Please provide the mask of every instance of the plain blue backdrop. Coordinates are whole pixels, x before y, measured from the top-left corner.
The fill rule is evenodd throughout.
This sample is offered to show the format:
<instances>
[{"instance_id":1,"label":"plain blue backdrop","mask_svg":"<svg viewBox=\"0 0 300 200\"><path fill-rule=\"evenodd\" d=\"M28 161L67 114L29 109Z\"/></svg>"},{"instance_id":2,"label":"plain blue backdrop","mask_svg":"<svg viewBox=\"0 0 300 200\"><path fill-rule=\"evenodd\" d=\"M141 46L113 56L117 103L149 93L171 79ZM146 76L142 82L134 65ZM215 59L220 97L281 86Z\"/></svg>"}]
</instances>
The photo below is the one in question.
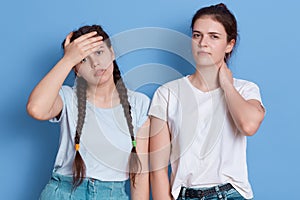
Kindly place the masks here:
<instances>
[{"instance_id":1,"label":"plain blue backdrop","mask_svg":"<svg viewBox=\"0 0 300 200\"><path fill-rule=\"evenodd\" d=\"M63 52L60 47L61 42L69 32L85 24L101 24L111 36L136 28L151 27L166 28L190 36L190 22L195 11L201 7L220 2L213 0L153 0L149 1L137 0L119 1L115 0L105 1L96 0L40 1L34 0L20 1L12 0L1 3L0 13L1 67L2 71L0 88L2 92L1 100L0 152L1 156L0 173L0 199L11 200L29 200L37 199L42 189L47 182L51 173L57 149L59 138L59 127L48 122L40 122L29 117L26 112L26 103L31 90L61 57ZM255 136L248 138L248 153L249 178L253 187L255 198L259 200L272 199L299 199L300 175L299 164L300 140L299 121L300 107L299 101L300 97L299 92L300 56L299 52L300 40L299 11L300 3L292 0L278 1L271 0L231 1L223 1L236 16L239 27L240 41L236 52L231 61L230 67L235 77L246 79L256 82L260 87L264 104L267 110L265 119L261 127ZM138 66L147 67L149 63L154 63L169 67L183 75L191 72L191 68L187 61L166 51L149 49L135 51L121 56L118 60L123 74ZM151 97L157 85L153 84L145 84L137 89ZM162 77L164 82L171 78L167 73L163 74L152 70L150 78ZM72 84L72 76L66 82Z\"/></svg>"}]
</instances>

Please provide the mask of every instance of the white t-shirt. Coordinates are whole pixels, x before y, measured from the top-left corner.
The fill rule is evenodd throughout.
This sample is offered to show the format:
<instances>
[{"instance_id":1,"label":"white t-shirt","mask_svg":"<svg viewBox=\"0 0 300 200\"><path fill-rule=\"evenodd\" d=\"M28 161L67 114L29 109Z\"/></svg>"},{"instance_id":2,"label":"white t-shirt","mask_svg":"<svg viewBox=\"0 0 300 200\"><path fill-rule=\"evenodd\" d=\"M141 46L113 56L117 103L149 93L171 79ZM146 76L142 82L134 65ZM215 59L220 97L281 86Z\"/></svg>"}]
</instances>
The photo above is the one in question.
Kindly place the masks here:
<instances>
[{"instance_id":1,"label":"white t-shirt","mask_svg":"<svg viewBox=\"0 0 300 200\"><path fill-rule=\"evenodd\" d=\"M228 111L224 96L223 90L219 88L209 92L203 92L192 85L187 76L177 80L169 82L159 87L155 93L148 114L163 120L167 122L170 131L172 146L170 160L172 169L171 178L172 195L176 200L179 194L181 186L194 188L205 187L211 187L220 184L231 183L238 192L245 198L253 198L252 190L248 180L247 166L246 161L246 136L240 134L233 121ZM246 100L255 99L261 102L260 92L257 85L249 81L234 79L234 87Z\"/></svg>"},{"instance_id":2,"label":"white t-shirt","mask_svg":"<svg viewBox=\"0 0 300 200\"><path fill-rule=\"evenodd\" d=\"M132 142L121 103L114 108L97 108L91 103L87 101L85 122L83 126L82 133L80 140L80 153L86 165L86 177L93 178L103 181L123 181L128 179L128 161L132 146ZM51 122L60 122L61 129L60 134L60 143L54 167L54 171L60 174L68 176L72 176L72 166L75 154L74 141L75 133L77 122L77 113L78 115L76 89L68 86L63 86L59 93L63 101L63 107L60 119L52 119ZM147 114L150 102L149 98L144 94L132 91L128 91L128 99L131 106L131 112L135 134L148 118Z\"/></svg>"}]
</instances>

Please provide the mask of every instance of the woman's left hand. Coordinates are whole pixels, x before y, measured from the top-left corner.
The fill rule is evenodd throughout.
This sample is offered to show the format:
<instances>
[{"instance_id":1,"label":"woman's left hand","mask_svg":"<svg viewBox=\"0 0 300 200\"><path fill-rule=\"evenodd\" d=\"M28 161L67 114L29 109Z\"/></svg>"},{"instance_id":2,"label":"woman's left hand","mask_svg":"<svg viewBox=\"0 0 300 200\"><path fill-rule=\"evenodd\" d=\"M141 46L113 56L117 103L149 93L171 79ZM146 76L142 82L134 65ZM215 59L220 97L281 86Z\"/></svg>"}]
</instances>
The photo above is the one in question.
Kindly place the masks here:
<instances>
[{"instance_id":1,"label":"woman's left hand","mask_svg":"<svg viewBox=\"0 0 300 200\"><path fill-rule=\"evenodd\" d=\"M233 84L233 79L231 70L227 67L226 63L223 63L219 69L219 80L220 86L223 90L228 86L232 86Z\"/></svg>"}]
</instances>

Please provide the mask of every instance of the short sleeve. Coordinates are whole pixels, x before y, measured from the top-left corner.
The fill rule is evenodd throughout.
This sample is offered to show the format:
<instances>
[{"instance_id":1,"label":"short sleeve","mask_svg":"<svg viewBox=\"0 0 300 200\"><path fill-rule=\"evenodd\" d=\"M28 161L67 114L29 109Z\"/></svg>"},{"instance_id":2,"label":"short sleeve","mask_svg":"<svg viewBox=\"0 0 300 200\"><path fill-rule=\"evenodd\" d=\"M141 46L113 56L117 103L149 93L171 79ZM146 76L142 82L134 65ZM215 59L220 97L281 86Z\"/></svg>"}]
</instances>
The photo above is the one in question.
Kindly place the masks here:
<instances>
[{"instance_id":1,"label":"short sleeve","mask_svg":"<svg viewBox=\"0 0 300 200\"><path fill-rule=\"evenodd\" d=\"M167 121L167 116L168 98L168 88L167 88L163 85L158 88L154 94L152 100L149 110L148 115L151 116L158 118L162 120Z\"/></svg>"},{"instance_id":2,"label":"short sleeve","mask_svg":"<svg viewBox=\"0 0 300 200\"><path fill-rule=\"evenodd\" d=\"M56 123L62 122L61 121L61 120L66 114L66 102L71 98L73 91L71 87L67 86L62 86L59 92L59 94L61 98L63 103L63 107L60 115L59 118L53 117L55 118L50 119L49 122Z\"/></svg>"},{"instance_id":3,"label":"short sleeve","mask_svg":"<svg viewBox=\"0 0 300 200\"><path fill-rule=\"evenodd\" d=\"M255 99L261 102L261 97L259 88L255 83L249 82L247 83L246 83L244 87L242 89L241 94L245 100Z\"/></svg>"},{"instance_id":4,"label":"short sleeve","mask_svg":"<svg viewBox=\"0 0 300 200\"><path fill-rule=\"evenodd\" d=\"M137 110L137 121L136 123L137 127L141 127L146 121L148 118L148 111L150 103L150 99L145 95L139 92L136 100L136 104L139 110Z\"/></svg>"},{"instance_id":5,"label":"short sleeve","mask_svg":"<svg viewBox=\"0 0 300 200\"><path fill-rule=\"evenodd\" d=\"M250 99L258 100L264 108L265 109L264 105L263 105L261 97L260 90L257 84L256 84L252 82L247 81L239 90L239 92L244 99L247 100L252 100Z\"/></svg>"}]
</instances>

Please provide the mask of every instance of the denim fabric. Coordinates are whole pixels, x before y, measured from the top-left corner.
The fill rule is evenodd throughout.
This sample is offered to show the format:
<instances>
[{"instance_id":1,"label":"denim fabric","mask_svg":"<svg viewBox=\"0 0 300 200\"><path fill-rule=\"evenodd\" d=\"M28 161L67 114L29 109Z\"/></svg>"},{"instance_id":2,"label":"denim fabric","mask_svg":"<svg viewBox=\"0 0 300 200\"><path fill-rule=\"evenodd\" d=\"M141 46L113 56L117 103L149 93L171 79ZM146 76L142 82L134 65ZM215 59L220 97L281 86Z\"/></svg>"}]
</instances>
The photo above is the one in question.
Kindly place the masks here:
<instances>
[{"instance_id":1,"label":"denim fabric","mask_svg":"<svg viewBox=\"0 0 300 200\"><path fill-rule=\"evenodd\" d=\"M215 194L211 195L205 196L204 197L200 199L201 198L186 198L180 197L176 200L247 200L244 197L239 194L237 190L233 188L227 191L219 192ZM199 190L202 190L209 189L211 188L199 188Z\"/></svg>"},{"instance_id":2,"label":"denim fabric","mask_svg":"<svg viewBox=\"0 0 300 200\"><path fill-rule=\"evenodd\" d=\"M125 181L101 181L93 179L86 178L81 185L76 188L77 189L72 191L72 177L65 176L55 173L54 172L49 182L45 187L40 196L40 200L129 200L129 198L125 191Z\"/></svg>"}]
</instances>

